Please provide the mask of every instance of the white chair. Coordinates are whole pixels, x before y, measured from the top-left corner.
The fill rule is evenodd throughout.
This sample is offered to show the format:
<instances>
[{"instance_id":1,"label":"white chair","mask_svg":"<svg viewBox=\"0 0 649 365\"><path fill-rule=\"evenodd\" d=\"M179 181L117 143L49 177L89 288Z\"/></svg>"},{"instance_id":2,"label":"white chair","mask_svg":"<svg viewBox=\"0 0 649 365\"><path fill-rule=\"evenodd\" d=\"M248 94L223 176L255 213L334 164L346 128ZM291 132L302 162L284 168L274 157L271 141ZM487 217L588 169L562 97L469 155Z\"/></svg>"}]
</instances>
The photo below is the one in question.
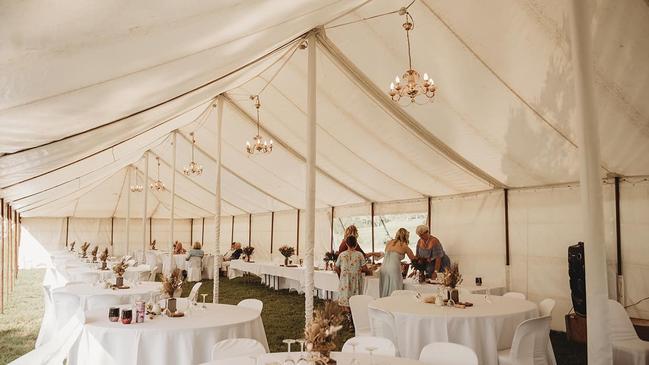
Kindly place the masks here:
<instances>
[{"instance_id":1,"label":"white chair","mask_svg":"<svg viewBox=\"0 0 649 365\"><path fill-rule=\"evenodd\" d=\"M52 333L51 329L55 328L54 327L54 323L55 317L50 287L46 285L43 285L44 311L43 317L41 322L41 326L39 332L35 345L35 347L39 347L48 341L51 337Z\"/></svg>"},{"instance_id":2,"label":"white chair","mask_svg":"<svg viewBox=\"0 0 649 365\"><path fill-rule=\"evenodd\" d=\"M155 266L150 270L148 280L146 281L156 281L156 276L159 268L157 267L159 266Z\"/></svg>"},{"instance_id":3,"label":"white chair","mask_svg":"<svg viewBox=\"0 0 649 365\"><path fill-rule=\"evenodd\" d=\"M547 344L549 341L549 334L551 318L546 316L527 320L519 324L514 334L511 349L502 350L498 352L499 365L528 365L547 364L546 358Z\"/></svg>"},{"instance_id":4,"label":"white chair","mask_svg":"<svg viewBox=\"0 0 649 365\"><path fill-rule=\"evenodd\" d=\"M397 344L396 335L396 330L394 317L391 313L377 308L373 308L369 307L368 312L370 320L370 324L371 332L373 336L386 338L392 342L393 344ZM398 348L397 350L397 357L398 355Z\"/></svg>"},{"instance_id":5,"label":"white chair","mask_svg":"<svg viewBox=\"0 0 649 365\"><path fill-rule=\"evenodd\" d=\"M611 340L613 347L613 365L644 365L649 364L649 342L643 341L639 338L627 313L623 306L619 303L613 300L608 300L609 325Z\"/></svg>"},{"instance_id":6,"label":"white chair","mask_svg":"<svg viewBox=\"0 0 649 365\"><path fill-rule=\"evenodd\" d=\"M75 279L88 284L92 284L97 283L100 279L100 277L98 273L90 272L83 272L75 275Z\"/></svg>"},{"instance_id":7,"label":"white chair","mask_svg":"<svg viewBox=\"0 0 649 365\"><path fill-rule=\"evenodd\" d=\"M55 328L61 328L72 318L74 314L81 306L80 298L74 294L64 293L52 292L52 301L54 309L54 318Z\"/></svg>"},{"instance_id":8,"label":"white chair","mask_svg":"<svg viewBox=\"0 0 649 365\"><path fill-rule=\"evenodd\" d=\"M478 359L476 353L469 347L463 345L447 342L437 342L426 345L420 353L419 361L427 364L438 365L478 365Z\"/></svg>"},{"instance_id":9,"label":"white chair","mask_svg":"<svg viewBox=\"0 0 649 365\"><path fill-rule=\"evenodd\" d=\"M556 304L555 300L550 298L546 298L539 303L539 312L541 317L552 316L552 312ZM556 361L553 348L551 341L548 341L548 345L547 354L548 364L552 365L556 365Z\"/></svg>"},{"instance_id":10,"label":"white chair","mask_svg":"<svg viewBox=\"0 0 649 365\"><path fill-rule=\"evenodd\" d=\"M394 290L391 294L390 296L417 296L418 294L418 292L411 290Z\"/></svg>"},{"instance_id":11,"label":"white chair","mask_svg":"<svg viewBox=\"0 0 649 365\"><path fill-rule=\"evenodd\" d=\"M173 260L173 256L170 254L163 254L165 255L161 255L162 267L162 273L167 277L168 277L172 274L171 273L175 267L175 261Z\"/></svg>"},{"instance_id":12,"label":"white chair","mask_svg":"<svg viewBox=\"0 0 649 365\"><path fill-rule=\"evenodd\" d=\"M153 266L157 266L159 264L158 260L158 256L155 251L153 251L149 250L145 252L145 263L153 267Z\"/></svg>"},{"instance_id":13,"label":"white chair","mask_svg":"<svg viewBox=\"0 0 649 365\"><path fill-rule=\"evenodd\" d=\"M187 298L190 301L196 300L198 295L199 288L200 288L202 284L201 282L197 282L192 288Z\"/></svg>"},{"instance_id":14,"label":"white chair","mask_svg":"<svg viewBox=\"0 0 649 365\"><path fill-rule=\"evenodd\" d=\"M252 309L261 313L263 309L263 303L261 300L255 299L245 299L241 301L236 305L238 306L246 308Z\"/></svg>"},{"instance_id":15,"label":"white chair","mask_svg":"<svg viewBox=\"0 0 649 365\"><path fill-rule=\"evenodd\" d=\"M370 336L357 336L349 339L345 342L342 348L342 352L370 353L367 349L369 347L374 347L378 349L372 352L377 355L381 355L393 357L396 356L397 352L396 348L393 342L386 338Z\"/></svg>"},{"instance_id":16,"label":"white chair","mask_svg":"<svg viewBox=\"0 0 649 365\"><path fill-rule=\"evenodd\" d=\"M99 295L95 295L91 296L86 299L86 310L90 310L113 307L122 304L119 296L108 294L103 294Z\"/></svg>"},{"instance_id":17,"label":"white chair","mask_svg":"<svg viewBox=\"0 0 649 365\"><path fill-rule=\"evenodd\" d=\"M202 277L202 257L192 256L187 263L187 270L188 276L187 280L191 282L196 282L201 281Z\"/></svg>"},{"instance_id":18,"label":"white chair","mask_svg":"<svg viewBox=\"0 0 649 365\"><path fill-rule=\"evenodd\" d=\"M505 297L516 299L525 300L526 298L525 294L517 292L508 292L502 295Z\"/></svg>"},{"instance_id":19,"label":"white chair","mask_svg":"<svg viewBox=\"0 0 649 365\"><path fill-rule=\"evenodd\" d=\"M371 335L370 322L368 311L368 304L375 299L371 296L367 295L355 295L349 298L349 303L352 314L352 317L354 326L355 336L366 336Z\"/></svg>"},{"instance_id":20,"label":"white chair","mask_svg":"<svg viewBox=\"0 0 649 365\"><path fill-rule=\"evenodd\" d=\"M244 338L239 338L235 339L229 339L218 342L213 346L211 354L211 360L220 360L245 356L253 356L265 354L266 350L262 344L256 340Z\"/></svg>"}]
</instances>

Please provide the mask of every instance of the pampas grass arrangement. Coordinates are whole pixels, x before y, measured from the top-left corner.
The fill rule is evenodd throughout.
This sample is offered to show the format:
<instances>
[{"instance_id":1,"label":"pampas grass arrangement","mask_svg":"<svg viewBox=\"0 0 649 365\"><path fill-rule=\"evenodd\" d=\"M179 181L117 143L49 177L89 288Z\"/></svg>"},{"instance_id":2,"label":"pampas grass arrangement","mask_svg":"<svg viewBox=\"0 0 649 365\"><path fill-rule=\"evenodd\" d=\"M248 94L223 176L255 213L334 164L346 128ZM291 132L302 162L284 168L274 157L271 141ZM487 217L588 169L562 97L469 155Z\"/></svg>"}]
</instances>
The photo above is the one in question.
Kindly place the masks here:
<instances>
[{"instance_id":1,"label":"pampas grass arrangement","mask_svg":"<svg viewBox=\"0 0 649 365\"><path fill-rule=\"evenodd\" d=\"M169 277L163 276L162 281L162 286L161 293L173 299L175 291L182 287L183 281L180 268L175 268Z\"/></svg>"}]
</instances>

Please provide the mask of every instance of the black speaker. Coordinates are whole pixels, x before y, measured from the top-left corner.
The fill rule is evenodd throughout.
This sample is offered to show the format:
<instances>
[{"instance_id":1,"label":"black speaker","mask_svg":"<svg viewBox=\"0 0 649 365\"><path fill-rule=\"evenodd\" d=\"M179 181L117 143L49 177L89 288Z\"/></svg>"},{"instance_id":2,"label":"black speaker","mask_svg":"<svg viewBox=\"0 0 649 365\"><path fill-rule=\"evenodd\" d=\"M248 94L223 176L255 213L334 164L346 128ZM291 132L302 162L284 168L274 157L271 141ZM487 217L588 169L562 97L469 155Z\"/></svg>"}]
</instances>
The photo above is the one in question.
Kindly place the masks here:
<instances>
[{"instance_id":1,"label":"black speaker","mask_svg":"<svg viewBox=\"0 0 649 365\"><path fill-rule=\"evenodd\" d=\"M571 295L573 305L575 313L582 316L586 316L586 288L584 250L584 242L578 242L580 243L568 247L568 258Z\"/></svg>"}]
</instances>

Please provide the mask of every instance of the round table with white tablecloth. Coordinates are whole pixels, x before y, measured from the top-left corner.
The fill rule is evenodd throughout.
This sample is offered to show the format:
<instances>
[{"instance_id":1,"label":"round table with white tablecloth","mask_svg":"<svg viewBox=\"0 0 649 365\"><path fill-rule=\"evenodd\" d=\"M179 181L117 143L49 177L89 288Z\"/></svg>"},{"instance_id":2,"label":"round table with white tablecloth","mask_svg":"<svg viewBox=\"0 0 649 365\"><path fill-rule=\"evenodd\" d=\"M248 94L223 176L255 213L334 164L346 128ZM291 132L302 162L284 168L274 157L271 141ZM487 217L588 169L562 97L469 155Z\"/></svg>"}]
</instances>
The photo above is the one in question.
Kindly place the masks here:
<instances>
[{"instance_id":1,"label":"round table with white tablecloth","mask_svg":"<svg viewBox=\"0 0 649 365\"><path fill-rule=\"evenodd\" d=\"M355 357L358 365L423 365L427 363L411 359L391 357L387 356L372 355L360 353L355 354L338 352L332 352L330 357L337 361L338 365L349 365ZM284 352L276 353L271 353L255 356L249 356L219 360L214 360L201 365L269 365L274 364L281 365L286 359L290 358L296 363L300 357L300 353L295 351L290 354Z\"/></svg>"},{"instance_id":2,"label":"round table with white tablecloth","mask_svg":"<svg viewBox=\"0 0 649 365\"><path fill-rule=\"evenodd\" d=\"M394 318L394 326L396 333L396 344L401 356L411 358L418 358L424 346L433 342L452 342L467 346L475 350L481 365L498 365L498 351L511 347L513 336L518 325L525 320L537 317L538 313L537 305L529 301L498 296L490 296L471 294L461 296L459 300L471 302L474 306L463 309L438 306L426 303L412 296L392 296L375 300L369 304L369 315L374 321L379 315L378 310L390 313Z\"/></svg>"},{"instance_id":3,"label":"round table with white tablecloth","mask_svg":"<svg viewBox=\"0 0 649 365\"><path fill-rule=\"evenodd\" d=\"M69 285L59 288L53 290L53 293L65 293L77 295L81 300L82 307L85 308L85 303L88 297L99 295L112 295L122 297L122 303L129 303L134 299L143 298L148 300L152 293L154 295L160 294L162 283L158 282L143 282L136 286L134 285L128 289L116 289L104 288L103 286L87 284L75 284Z\"/></svg>"},{"instance_id":4,"label":"round table with white tablecloth","mask_svg":"<svg viewBox=\"0 0 649 365\"><path fill-rule=\"evenodd\" d=\"M174 318L159 316L151 320L147 316L144 323L134 323L126 325L116 322L109 322L107 310L86 312L86 322L77 345L71 351L69 364L124 365L134 364L143 365L191 365L209 361L213 345L222 340L232 338L252 338L260 342L268 349L265 332L260 313L251 309L228 305L207 303L207 310L200 310L200 304L184 317Z\"/></svg>"}]
</instances>

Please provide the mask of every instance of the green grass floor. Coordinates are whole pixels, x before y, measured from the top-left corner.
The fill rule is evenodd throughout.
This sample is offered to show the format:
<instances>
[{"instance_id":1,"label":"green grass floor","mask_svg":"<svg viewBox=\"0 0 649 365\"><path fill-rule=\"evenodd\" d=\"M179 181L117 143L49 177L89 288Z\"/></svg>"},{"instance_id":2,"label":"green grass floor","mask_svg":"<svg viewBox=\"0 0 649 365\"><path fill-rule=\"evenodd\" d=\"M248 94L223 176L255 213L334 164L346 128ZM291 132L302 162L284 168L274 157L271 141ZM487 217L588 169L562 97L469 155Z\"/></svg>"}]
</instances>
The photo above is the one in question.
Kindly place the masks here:
<instances>
[{"instance_id":1,"label":"green grass floor","mask_svg":"<svg viewBox=\"0 0 649 365\"><path fill-rule=\"evenodd\" d=\"M271 352L286 351L286 345L282 344L282 339L292 339L301 338L304 325L304 296L287 290L275 291L262 285L259 278L252 276L230 280L221 278L220 283L220 303L235 304L244 299L251 298L261 299L264 304L262 316L268 342ZM0 364L5 364L33 349L43 312L42 290L41 285L45 270L21 270L14 291L5 303L5 311L0 317ZM552 331L551 337L558 365L579 365L586 364L585 346L573 344L566 341L565 333ZM343 342L353 335L353 325L347 321L337 341L339 350ZM199 292L208 294L207 300L212 301L213 280L203 282ZM193 283L186 283L183 288L183 296L187 296ZM322 305L324 301L316 300L316 306Z\"/></svg>"}]
</instances>

